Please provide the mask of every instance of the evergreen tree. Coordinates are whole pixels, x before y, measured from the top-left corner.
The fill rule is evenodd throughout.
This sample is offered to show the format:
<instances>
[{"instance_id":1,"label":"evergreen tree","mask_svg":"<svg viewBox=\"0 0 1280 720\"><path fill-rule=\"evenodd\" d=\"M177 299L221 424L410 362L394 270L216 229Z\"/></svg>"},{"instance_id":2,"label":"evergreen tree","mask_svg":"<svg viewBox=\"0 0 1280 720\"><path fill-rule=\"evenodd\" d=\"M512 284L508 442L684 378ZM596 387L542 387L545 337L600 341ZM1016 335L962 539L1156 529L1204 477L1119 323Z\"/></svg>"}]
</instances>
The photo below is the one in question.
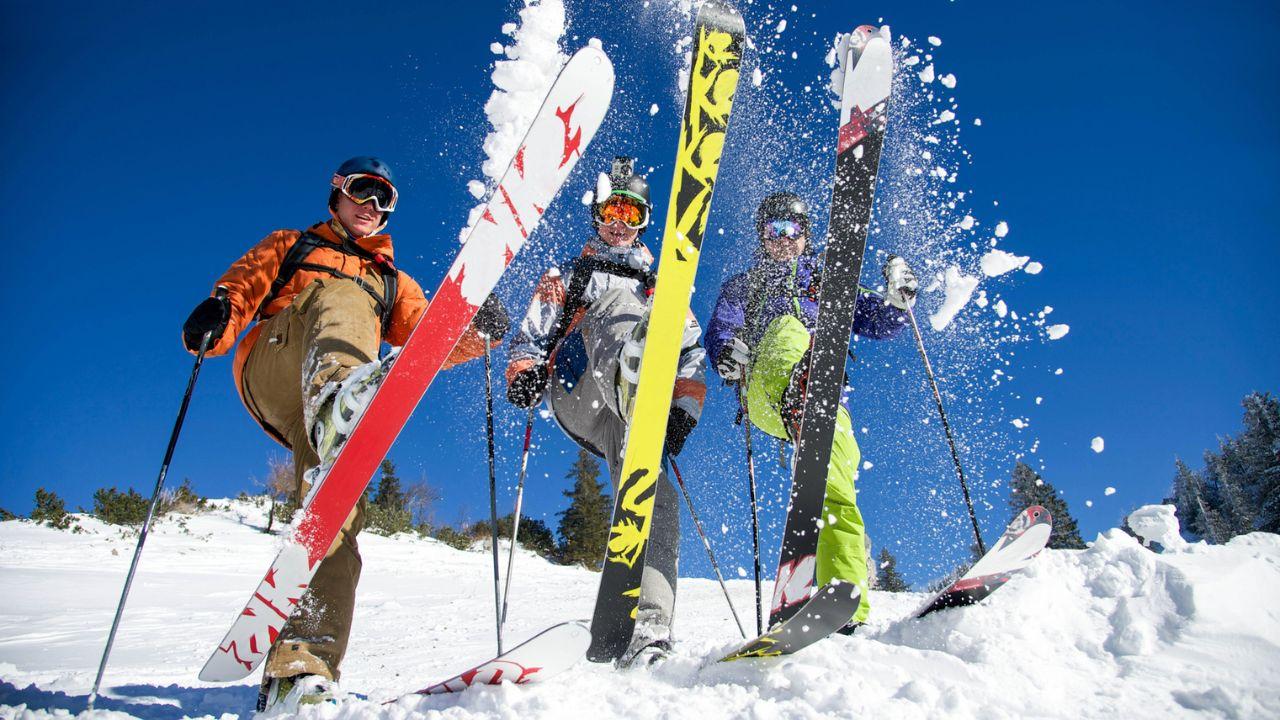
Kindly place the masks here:
<instances>
[{"instance_id":1,"label":"evergreen tree","mask_svg":"<svg viewBox=\"0 0 1280 720\"><path fill-rule=\"evenodd\" d=\"M1053 486L1027 465L1019 461L1012 472L1010 506L1015 515L1033 505L1041 505L1049 511L1053 520L1053 528L1047 547L1053 549L1082 549L1086 547L1080 536L1076 520L1071 516L1066 502L1059 494Z\"/></svg>"},{"instance_id":2,"label":"evergreen tree","mask_svg":"<svg viewBox=\"0 0 1280 720\"><path fill-rule=\"evenodd\" d=\"M562 560L567 563L578 563L592 569L600 569L610 529L609 525L612 509L608 496L604 492L605 484L598 482L600 467L596 458L580 447L577 459L566 477L574 480L573 490L562 493L572 501L567 509L559 513L561 517L558 528L562 541L559 552Z\"/></svg>"},{"instance_id":3,"label":"evergreen tree","mask_svg":"<svg viewBox=\"0 0 1280 720\"><path fill-rule=\"evenodd\" d=\"M1252 484L1257 502L1257 528L1263 531L1275 533L1280 532L1280 402L1269 394L1253 392L1242 401L1245 410L1244 429L1240 439L1240 457Z\"/></svg>"},{"instance_id":4,"label":"evergreen tree","mask_svg":"<svg viewBox=\"0 0 1280 720\"><path fill-rule=\"evenodd\" d=\"M64 500L53 491L48 491L41 487L36 490L35 497L35 505L29 518L38 523L44 524L57 529L68 529L71 525L71 518L67 513Z\"/></svg>"},{"instance_id":5,"label":"evergreen tree","mask_svg":"<svg viewBox=\"0 0 1280 720\"><path fill-rule=\"evenodd\" d=\"M97 489L93 494L94 506L93 515L104 522L120 525L139 526L145 521L150 507L150 501L131 488L123 493L114 487Z\"/></svg>"},{"instance_id":6,"label":"evergreen tree","mask_svg":"<svg viewBox=\"0 0 1280 720\"><path fill-rule=\"evenodd\" d=\"M407 532L413 529L412 513L406 505L407 496L403 489L394 464L388 457L380 466L381 474L376 493L367 506L367 525L371 531L386 535L392 535L402 532Z\"/></svg>"},{"instance_id":7,"label":"evergreen tree","mask_svg":"<svg viewBox=\"0 0 1280 720\"><path fill-rule=\"evenodd\" d=\"M882 548L879 556L876 577L876 588L890 592L902 592L911 590L909 585L896 570L896 559L887 548Z\"/></svg>"},{"instance_id":8,"label":"evergreen tree","mask_svg":"<svg viewBox=\"0 0 1280 720\"><path fill-rule=\"evenodd\" d=\"M1205 493L1206 482L1200 474L1192 470L1180 459L1176 459L1176 471L1171 502L1175 507L1181 530L1184 534L1202 538L1216 544L1223 535L1219 514L1211 509Z\"/></svg>"}]
</instances>

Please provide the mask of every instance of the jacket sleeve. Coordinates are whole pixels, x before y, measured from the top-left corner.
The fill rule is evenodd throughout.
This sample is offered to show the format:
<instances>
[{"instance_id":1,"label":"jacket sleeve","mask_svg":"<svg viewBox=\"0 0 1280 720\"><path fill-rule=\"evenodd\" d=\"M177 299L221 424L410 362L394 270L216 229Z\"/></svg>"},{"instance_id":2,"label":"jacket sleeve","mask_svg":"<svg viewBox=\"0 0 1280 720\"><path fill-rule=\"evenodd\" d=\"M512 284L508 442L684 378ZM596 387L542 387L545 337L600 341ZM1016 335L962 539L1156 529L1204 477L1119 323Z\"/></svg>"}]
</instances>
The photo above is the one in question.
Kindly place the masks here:
<instances>
[{"instance_id":1,"label":"jacket sleeve","mask_svg":"<svg viewBox=\"0 0 1280 720\"><path fill-rule=\"evenodd\" d=\"M879 296L866 292L861 292L857 298L853 330L859 336L877 340L890 338L898 334L908 322L905 312L889 304Z\"/></svg>"},{"instance_id":2,"label":"jacket sleeve","mask_svg":"<svg viewBox=\"0 0 1280 720\"><path fill-rule=\"evenodd\" d=\"M236 261L217 281L215 287L225 287L231 306L231 314L227 328L219 341L207 354L213 356L225 354L234 346L237 337L252 321L278 273L286 251L300 234L295 230L278 230L267 236Z\"/></svg>"},{"instance_id":3,"label":"jacket sleeve","mask_svg":"<svg viewBox=\"0 0 1280 720\"><path fill-rule=\"evenodd\" d=\"M508 382L521 372L539 363L545 362L554 348L549 347L552 340L551 335L564 312L566 295L565 279L558 268L551 268L543 274L534 292L525 316L521 321L508 353L510 360L505 374Z\"/></svg>"},{"instance_id":4,"label":"jacket sleeve","mask_svg":"<svg viewBox=\"0 0 1280 720\"><path fill-rule=\"evenodd\" d=\"M740 274L730 278L723 286L715 307L705 336L706 354L713 362L718 358L720 353L729 342L745 325L746 301L746 274Z\"/></svg>"},{"instance_id":5,"label":"jacket sleeve","mask_svg":"<svg viewBox=\"0 0 1280 720\"><path fill-rule=\"evenodd\" d=\"M403 345L426 310L429 304L421 287L413 278L403 271L399 271L397 297L392 313L391 327L386 335L387 342L393 345ZM482 357L484 353L484 340L471 324L466 328L443 365L442 370Z\"/></svg>"},{"instance_id":6,"label":"jacket sleeve","mask_svg":"<svg viewBox=\"0 0 1280 720\"><path fill-rule=\"evenodd\" d=\"M682 409L696 421L700 418L706 395L705 368L707 360L707 353L699 342L702 332L699 324L692 312L690 311L682 340L682 346L673 393L672 406Z\"/></svg>"}]
</instances>

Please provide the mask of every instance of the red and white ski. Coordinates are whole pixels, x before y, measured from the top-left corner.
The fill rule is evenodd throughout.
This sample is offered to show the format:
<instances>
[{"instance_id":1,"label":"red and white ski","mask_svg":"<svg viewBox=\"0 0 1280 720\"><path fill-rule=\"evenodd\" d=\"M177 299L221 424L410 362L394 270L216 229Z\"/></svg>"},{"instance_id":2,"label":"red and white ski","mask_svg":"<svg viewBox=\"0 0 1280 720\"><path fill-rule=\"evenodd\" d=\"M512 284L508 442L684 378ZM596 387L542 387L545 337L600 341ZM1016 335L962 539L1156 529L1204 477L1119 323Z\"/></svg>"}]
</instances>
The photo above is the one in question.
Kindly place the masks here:
<instances>
[{"instance_id":1,"label":"red and white ski","mask_svg":"<svg viewBox=\"0 0 1280 720\"><path fill-rule=\"evenodd\" d=\"M1038 505L1027 508L1014 519L996 544L960 578L932 598L913 614L916 619L941 609L974 604L984 599L1009 580L1012 575L1026 566L1046 546L1052 531L1052 517L1046 509Z\"/></svg>"},{"instance_id":2,"label":"red and white ski","mask_svg":"<svg viewBox=\"0 0 1280 720\"><path fill-rule=\"evenodd\" d=\"M429 305L333 463L323 468L304 507L304 515L237 619L198 676L205 681L233 681L247 676L261 661L302 598L318 566L385 455L481 305L496 286L506 268L525 243L601 125L612 98L615 71L602 50L588 46L575 54L561 71L511 163Z\"/></svg>"},{"instance_id":3,"label":"red and white ski","mask_svg":"<svg viewBox=\"0 0 1280 720\"><path fill-rule=\"evenodd\" d=\"M433 695L460 692L476 685L496 685L502 683L525 684L541 681L566 670L583 658L591 641L591 633L584 621L570 621L553 626L505 653L446 680L415 692L419 695Z\"/></svg>"}]
</instances>

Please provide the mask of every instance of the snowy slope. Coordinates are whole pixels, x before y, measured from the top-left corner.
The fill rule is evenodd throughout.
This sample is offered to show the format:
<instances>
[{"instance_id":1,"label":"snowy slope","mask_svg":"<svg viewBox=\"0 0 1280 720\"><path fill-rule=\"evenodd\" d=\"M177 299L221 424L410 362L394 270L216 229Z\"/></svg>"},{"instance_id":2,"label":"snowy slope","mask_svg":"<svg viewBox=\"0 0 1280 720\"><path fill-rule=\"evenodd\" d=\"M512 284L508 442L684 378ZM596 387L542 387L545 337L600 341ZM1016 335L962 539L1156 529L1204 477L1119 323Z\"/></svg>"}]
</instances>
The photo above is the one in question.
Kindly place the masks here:
<instances>
[{"instance_id":1,"label":"snowy slope","mask_svg":"<svg viewBox=\"0 0 1280 720\"><path fill-rule=\"evenodd\" d=\"M981 607L943 612L921 621L904 620L925 596L873 592L873 622L854 638L834 637L789 659L718 665L709 661L733 646L737 632L718 588L711 580L681 580L675 657L653 669L621 672L585 663L544 685L473 689L461 695L382 702L445 677L491 655L494 648L489 554L454 550L430 540L362 536L363 580L343 685L370 698L309 711L324 718L491 717L831 717L1280 717L1280 691L1273 674L1280 661L1280 536L1254 533L1217 548L1198 544L1158 556L1114 530L1083 551L1048 551ZM275 550L276 538L260 533L264 512L246 501L219 502L220 509L198 517L165 520L150 537L95 717L177 718L189 715L248 715L257 691L251 684L215 686L198 682L196 673ZM135 539L87 518L84 533L70 534L11 520L0 525L0 717L44 717L82 711ZM507 639L511 645L564 618L589 618L597 575L523 554L517 561ZM732 580L730 589L745 623L753 623L751 583Z\"/></svg>"}]
</instances>

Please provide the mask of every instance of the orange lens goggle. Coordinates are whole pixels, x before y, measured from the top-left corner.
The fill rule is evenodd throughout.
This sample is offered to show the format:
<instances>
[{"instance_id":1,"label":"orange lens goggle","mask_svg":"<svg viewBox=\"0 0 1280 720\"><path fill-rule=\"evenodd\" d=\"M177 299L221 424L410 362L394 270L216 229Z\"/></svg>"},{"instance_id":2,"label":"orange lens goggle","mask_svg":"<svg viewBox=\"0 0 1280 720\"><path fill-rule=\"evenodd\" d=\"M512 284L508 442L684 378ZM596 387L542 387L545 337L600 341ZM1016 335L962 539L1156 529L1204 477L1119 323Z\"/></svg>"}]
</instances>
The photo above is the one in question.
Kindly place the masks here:
<instances>
[{"instance_id":1,"label":"orange lens goggle","mask_svg":"<svg viewBox=\"0 0 1280 720\"><path fill-rule=\"evenodd\" d=\"M614 197L595 207L594 213L596 222L601 225L608 225L618 221L631 228L638 229L647 226L649 219L648 209L632 201L621 197Z\"/></svg>"}]
</instances>

